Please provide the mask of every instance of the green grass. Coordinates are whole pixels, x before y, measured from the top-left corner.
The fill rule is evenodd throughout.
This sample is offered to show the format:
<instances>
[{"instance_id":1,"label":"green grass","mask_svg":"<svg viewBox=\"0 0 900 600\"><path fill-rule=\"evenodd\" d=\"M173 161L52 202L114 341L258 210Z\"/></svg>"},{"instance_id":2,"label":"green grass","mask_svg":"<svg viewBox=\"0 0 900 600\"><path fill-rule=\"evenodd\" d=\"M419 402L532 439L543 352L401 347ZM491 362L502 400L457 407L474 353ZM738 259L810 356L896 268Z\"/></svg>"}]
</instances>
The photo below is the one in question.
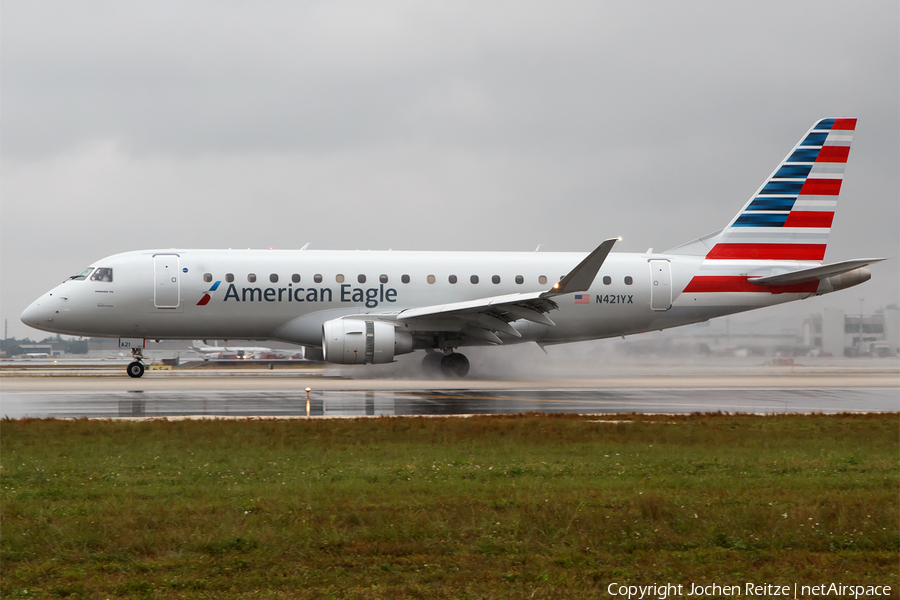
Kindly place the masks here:
<instances>
[{"instance_id":1,"label":"green grass","mask_svg":"<svg viewBox=\"0 0 900 600\"><path fill-rule=\"evenodd\" d=\"M348 420L123 422L107 421L4 420L0 430L1 591L4 597L139 598L257 597L290 598L352 597L357 598L605 598L608 583L814 584L835 582L890 586L898 598L900 549L900 419L894 415L757 417L753 416L615 417L629 422L608 423L585 417L528 415L453 419L395 418Z\"/></svg>"}]
</instances>

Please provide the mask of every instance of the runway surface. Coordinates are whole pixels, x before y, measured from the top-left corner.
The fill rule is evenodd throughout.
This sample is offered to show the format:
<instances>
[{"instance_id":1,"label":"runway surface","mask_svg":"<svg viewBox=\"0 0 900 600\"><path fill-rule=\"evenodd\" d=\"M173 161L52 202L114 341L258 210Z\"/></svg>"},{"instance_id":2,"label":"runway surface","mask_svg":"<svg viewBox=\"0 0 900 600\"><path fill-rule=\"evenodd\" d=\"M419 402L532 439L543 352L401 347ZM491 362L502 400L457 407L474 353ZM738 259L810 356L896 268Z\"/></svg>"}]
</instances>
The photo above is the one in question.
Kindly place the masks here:
<instances>
[{"instance_id":1,"label":"runway surface","mask_svg":"<svg viewBox=\"0 0 900 600\"><path fill-rule=\"evenodd\" d=\"M11 418L36 417L79 418L207 416L318 417L401 415L457 415L535 412L597 414L622 413L683 413L721 411L733 413L890 412L898 410L898 390L891 388L752 389L709 388L705 389L672 389L494 390L429 390L376 391L332 390L311 392L308 414L305 393L268 391L206 392L147 391L125 392L22 392L3 395L2 415Z\"/></svg>"},{"instance_id":2,"label":"runway surface","mask_svg":"<svg viewBox=\"0 0 900 600\"><path fill-rule=\"evenodd\" d=\"M507 380L487 379L447 380L350 378L345 371L332 369L309 371L272 370L150 371L141 379L129 379L118 370L85 368L76 371L55 369L5 370L0 378L0 415L11 418L57 418L224 417L348 417L390 415L458 415L533 412L599 414L622 413L683 413L719 411L733 413L900 412L900 375L894 362L867 368L796 366L789 367L718 365L714 369L684 365L620 367L601 376ZM310 388L308 408L306 388Z\"/></svg>"}]
</instances>

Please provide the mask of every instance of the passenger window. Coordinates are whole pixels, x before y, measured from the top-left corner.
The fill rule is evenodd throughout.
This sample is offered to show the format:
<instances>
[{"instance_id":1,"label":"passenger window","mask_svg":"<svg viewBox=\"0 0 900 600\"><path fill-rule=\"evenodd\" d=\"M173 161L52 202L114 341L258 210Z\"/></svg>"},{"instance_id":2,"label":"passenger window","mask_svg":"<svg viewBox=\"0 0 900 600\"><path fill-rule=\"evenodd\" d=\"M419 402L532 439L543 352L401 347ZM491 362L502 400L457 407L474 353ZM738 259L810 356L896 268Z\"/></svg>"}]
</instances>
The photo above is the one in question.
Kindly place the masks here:
<instances>
[{"instance_id":1,"label":"passenger window","mask_svg":"<svg viewBox=\"0 0 900 600\"><path fill-rule=\"evenodd\" d=\"M624 279L624 283L627 285L632 285L633 281L632 277L630 276L626 276Z\"/></svg>"},{"instance_id":2,"label":"passenger window","mask_svg":"<svg viewBox=\"0 0 900 600\"><path fill-rule=\"evenodd\" d=\"M291 277L293 283L299 283L301 280L300 275L298 274L293 274Z\"/></svg>"},{"instance_id":3,"label":"passenger window","mask_svg":"<svg viewBox=\"0 0 900 600\"><path fill-rule=\"evenodd\" d=\"M610 285L611 283L611 277L609 276L604 276L602 280L604 285Z\"/></svg>"},{"instance_id":4,"label":"passenger window","mask_svg":"<svg viewBox=\"0 0 900 600\"><path fill-rule=\"evenodd\" d=\"M212 281L212 275L209 273L207 273L203 275L203 281L208 283Z\"/></svg>"},{"instance_id":5,"label":"passenger window","mask_svg":"<svg viewBox=\"0 0 900 600\"><path fill-rule=\"evenodd\" d=\"M523 284L524 282L524 277L520 275L517 275L515 278L515 283L518 284Z\"/></svg>"},{"instance_id":6,"label":"passenger window","mask_svg":"<svg viewBox=\"0 0 900 600\"><path fill-rule=\"evenodd\" d=\"M231 283L234 281L234 275L231 273L227 273L225 277L226 282Z\"/></svg>"},{"instance_id":7,"label":"passenger window","mask_svg":"<svg viewBox=\"0 0 900 600\"><path fill-rule=\"evenodd\" d=\"M276 274L270 274L270 276L269 278L271 283L277 283L279 279L278 275Z\"/></svg>"},{"instance_id":8,"label":"passenger window","mask_svg":"<svg viewBox=\"0 0 900 600\"><path fill-rule=\"evenodd\" d=\"M385 274L381 274L383 275L380 275L379 279L381 283L388 283L388 276Z\"/></svg>"},{"instance_id":9,"label":"passenger window","mask_svg":"<svg viewBox=\"0 0 900 600\"><path fill-rule=\"evenodd\" d=\"M436 280L435 276L433 275L428 275L426 279L429 284L434 284Z\"/></svg>"},{"instance_id":10,"label":"passenger window","mask_svg":"<svg viewBox=\"0 0 900 600\"><path fill-rule=\"evenodd\" d=\"M113 281L111 268L97 268L91 276L91 281L111 282Z\"/></svg>"},{"instance_id":11,"label":"passenger window","mask_svg":"<svg viewBox=\"0 0 900 600\"><path fill-rule=\"evenodd\" d=\"M85 280L88 276L93 270L93 266L85 269L80 273L69 278L71 280Z\"/></svg>"},{"instance_id":12,"label":"passenger window","mask_svg":"<svg viewBox=\"0 0 900 600\"><path fill-rule=\"evenodd\" d=\"M248 282L252 282L250 283L256 282L257 277L256 276L256 275L252 273L247 275Z\"/></svg>"},{"instance_id":13,"label":"passenger window","mask_svg":"<svg viewBox=\"0 0 900 600\"><path fill-rule=\"evenodd\" d=\"M315 274L314 277L314 282L317 283L321 283L323 279L322 275L320 274Z\"/></svg>"},{"instance_id":14,"label":"passenger window","mask_svg":"<svg viewBox=\"0 0 900 600\"><path fill-rule=\"evenodd\" d=\"M405 274L401 276L401 282L405 284L408 284L410 281L410 276L406 274Z\"/></svg>"},{"instance_id":15,"label":"passenger window","mask_svg":"<svg viewBox=\"0 0 900 600\"><path fill-rule=\"evenodd\" d=\"M364 274L360 274L359 276L358 274L358 281L361 285L362 284L366 283L367 278L366 277Z\"/></svg>"},{"instance_id":16,"label":"passenger window","mask_svg":"<svg viewBox=\"0 0 900 600\"><path fill-rule=\"evenodd\" d=\"M547 283L547 277L543 275L540 275L538 279L539 284L543 285Z\"/></svg>"},{"instance_id":17,"label":"passenger window","mask_svg":"<svg viewBox=\"0 0 900 600\"><path fill-rule=\"evenodd\" d=\"M494 275L493 277L492 275L492 283L497 284L499 284L501 280L499 276L498 275Z\"/></svg>"},{"instance_id":18,"label":"passenger window","mask_svg":"<svg viewBox=\"0 0 900 600\"><path fill-rule=\"evenodd\" d=\"M472 275L470 278L470 282L473 284L477 284L479 281L479 277L476 275Z\"/></svg>"},{"instance_id":19,"label":"passenger window","mask_svg":"<svg viewBox=\"0 0 900 600\"><path fill-rule=\"evenodd\" d=\"M343 274L337 274L335 278L336 282L340 284L343 283L344 283L345 279Z\"/></svg>"},{"instance_id":20,"label":"passenger window","mask_svg":"<svg viewBox=\"0 0 900 600\"><path fill-rule=\"evenodd\" d=\"M458 280L456 275L450 275L448 278L449 283L454 284L456 284Z\"/></svg>"}]
</instances>

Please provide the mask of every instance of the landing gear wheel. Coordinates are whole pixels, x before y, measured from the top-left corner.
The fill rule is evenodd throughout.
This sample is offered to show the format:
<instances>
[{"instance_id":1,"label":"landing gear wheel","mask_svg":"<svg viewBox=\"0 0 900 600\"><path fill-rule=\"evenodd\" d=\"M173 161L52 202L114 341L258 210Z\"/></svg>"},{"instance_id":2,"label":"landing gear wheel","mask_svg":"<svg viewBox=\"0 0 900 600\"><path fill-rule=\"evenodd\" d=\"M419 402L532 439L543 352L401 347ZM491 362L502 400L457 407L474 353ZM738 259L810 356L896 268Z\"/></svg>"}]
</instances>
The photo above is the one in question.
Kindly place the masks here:
<instances>
[{"instance_id":1,"label":"landing gear wheel","mask_svg":"<svg viewBox=\"0 0 900 600\"><path fill-rule=\"evenodd\" d=\"M127 371L128 375L132 378L140 378L144 374L145 368L141 362L135 361L130 363L127 367Z\"/></svg>"},{"instance_id":2,"label":"landing gear wheel","mask_svg":"<svg viewBox=\"0 0 900 600\"><path fill-rule=\"evenodd\" d=\"M469 373L469 360L462 354L456 352L444 356L441 362L441 370L444 375L449 378L463 378Z\"/></svg>"},{"instance_id":3,"label":"landing gear wheel","mask_svg":"<svg viewBox=\"0 0 900 600\"><path fill-rule=\"evenodd\" d=\"M441 365L444 355L438 352L430 351L425 353L425 357L422 362L422 367L428 377L437 377L441 375L442 371Z\"/></svg>"}]
</instances>

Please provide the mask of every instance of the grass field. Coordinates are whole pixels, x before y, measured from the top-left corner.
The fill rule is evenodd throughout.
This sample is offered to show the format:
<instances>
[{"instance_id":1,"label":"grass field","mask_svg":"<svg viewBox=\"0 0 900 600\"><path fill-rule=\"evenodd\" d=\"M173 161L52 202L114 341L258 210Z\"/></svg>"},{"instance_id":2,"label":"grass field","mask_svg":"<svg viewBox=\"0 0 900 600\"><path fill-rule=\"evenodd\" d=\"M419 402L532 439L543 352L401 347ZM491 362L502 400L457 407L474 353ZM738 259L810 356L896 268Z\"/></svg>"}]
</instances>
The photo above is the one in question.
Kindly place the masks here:
<instances>
[{"instance_id":1,"label":"grass field","mask_svg":"<svg viewBox=\"0 0 900 600\"><path fill-rule=\"evenodd\" d=\"M2 597L152 598L251 597L280 598L606 598L608 584L765 584L842 584L890 585L895 599L900 588L900 416L894 415L757 417L724 415L590 417L530 415L440 419L392 418L349 420L120 422L106 421L4 420L0 426L0 468Z\"/></svg>"}]
</instances>

